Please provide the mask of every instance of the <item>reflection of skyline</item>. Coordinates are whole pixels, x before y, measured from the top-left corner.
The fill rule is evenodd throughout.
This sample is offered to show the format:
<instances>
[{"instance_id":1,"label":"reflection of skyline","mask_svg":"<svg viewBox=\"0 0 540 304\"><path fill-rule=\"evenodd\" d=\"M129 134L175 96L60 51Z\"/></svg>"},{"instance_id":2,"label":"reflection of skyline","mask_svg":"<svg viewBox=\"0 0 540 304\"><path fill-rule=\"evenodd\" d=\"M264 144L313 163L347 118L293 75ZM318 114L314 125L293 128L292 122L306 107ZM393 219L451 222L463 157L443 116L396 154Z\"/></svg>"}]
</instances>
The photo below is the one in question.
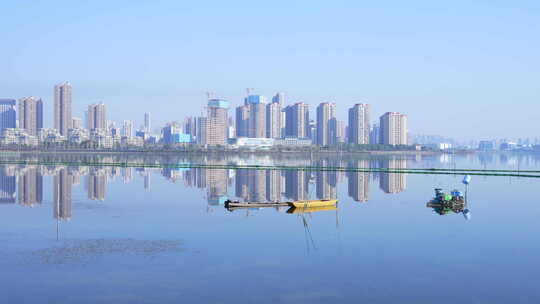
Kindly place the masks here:
<instances>
[{"instance_id":1,"label":"reflection of skyline","mask_svg":"<svg viewBox=\"0 0 540 304\"><path fill-rule=\"evenodd\" d=\"M41 204L43 199L43 178L37 167L29 167L22 171L25 172L19 177L18 184L18 203L25 206L33 206L37 204Z\"/></svg>"},{"instance_id":2,"label":"reflection of skyline","mask_svg":"<svg viewBox=\"0 0 540 304\"><path fill-rule=\"evenodd\" d=\"M381 172L380 179L380 188L386 193L390 193L392 194L401 192L406 189L406 174L398 173L389 173ZM387 160L383 160L380 168L385 168L397 170L403 169L407 169L407 161L403 159L391 159Z\"/></svg>"},{"instance_id":3,"label":"reflection of skyline","mask_svg":"<svg viewBox=\"0 0 540 304\"><path fill-rule=\"evenodd\" d=\"M7 167L3 167L0 171L0 203L5 204L14 204L16 196L15 191L16 193L16 179L15 175L8 172Z\"/></svg>"},{"instance_id":4,"label":"reflection of skyline","mask_svg":"<svg viewBox=\"0 0 540 304\"><path fill-rule=\"evenodd\" d=\"M309 172L305 171L298 171L288 170L285 174L285 196L290 199L295 200L304 200L309 199Z\"/></svg>"},{"instance_id":5,"label":"reflection of skyline","mask_svg":"<svg viewBox=\"0 0 540 304\"><path fill-rule=\"evenodd\" d=\"M58 171L58 174L54 176L53 185L53 218L58 219L66 220L71 219L72 213L71 214L72 204L72 176L68 175L67 169L63 168Z\"/></svg>"},{"instance_id":6,"label":"reflection of skyline","mask_svg":"<svg viewBox=\"0 0 540 304\"><path fill-rule=\"evenodd\" d=\"M347 172L348 178L348 194L354 201L361 202L367 202L369 199L369 178L370 172L352 171ZM349 168L369 168L369 161L365 160L357 160L349 162Z\"/></svg>"},{"instance_id":7,"label":"reflection of skyline","mask_svg":"<svg viewBox=\"0 0 540 304\"><path fill-rule=\"evenodd\" d=\"M91 200L98 200L102 201L105 200L106 189L107 177L106 175L88 175L86 178L87 182L86 185L88 197Z\"/></svg>"},{"instance_id":8,"label":"reflection of skyline","mask_svg":"<svg viewBox=\"0 0 540 304\"><path fill-rule=\"evenodd\" d=\"M150 188L151 175L159 173L169 181L181 183L188 187L204 189L208 205L221 205L228 197L253 202L273 202L287 200L326 199L338 199L338 183L347 182L347 193L354 201L367 202L369 198L370 179L377 178L382 190L387 193L397 193L406 189L406 175L394 173L374 173L354 171L343 172L337 171L317 171L286 169L282 170L268 170L213 168L176 168L172 167L158 168L133 168L105 166L63 166L41 165L22 167L7 165L0 170L0 201L6 203L14 203L18 201L20 205L32 206L43 203L43 176L53 176L53 207L54 217L58 219L68 219L72 217L72 189L81 182L89 200L102 201L106 200L107 190L107 183L115 181L118 176L125 183L133 182L134 172L144 190ZM321 159L310 162L315 167L345 167L354 168L387 167L393 169L407 169L406 160L390 159L379 161L359 160ZM225 166L227 162L216 163Z\"/></svg>"},{"instance_id":9,"label":"reflection of skyline","mask_svg":"<svg viewBox=\"0 0 540 304\"><path fill-rule=\"evenodd\" d=\"M316 194L318 199L333 199L337 198L337 171L316 171ZM334 163L330 163L326 160L322 160L316 167L334 167L339 164Z\"/></svg>"}]
</instances>

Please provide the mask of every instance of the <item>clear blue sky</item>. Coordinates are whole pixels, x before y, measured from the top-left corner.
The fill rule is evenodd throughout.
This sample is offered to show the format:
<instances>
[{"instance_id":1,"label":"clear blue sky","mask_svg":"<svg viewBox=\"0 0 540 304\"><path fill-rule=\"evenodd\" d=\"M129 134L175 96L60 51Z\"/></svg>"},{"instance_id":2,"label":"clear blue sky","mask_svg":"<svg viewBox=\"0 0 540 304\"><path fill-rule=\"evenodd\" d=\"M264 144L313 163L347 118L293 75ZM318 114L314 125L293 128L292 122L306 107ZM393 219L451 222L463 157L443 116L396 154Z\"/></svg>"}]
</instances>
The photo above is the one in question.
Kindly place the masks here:
<instances>
[{"instance_id":1,"label":"clear blue sky","mask_svg":"<svg viewBox=\"0 0 540 304\"><path fill-rule=\"evenodd\" d=\"M52 92L54 84L67 80L73 84L74 116L82 117L87 104L99 101L106 102L110 120L133 119L138 127L146 110L152 113L154 126L168 121L181 120L188 115L200 115L208 89L231 101L233 106L239 105L247 87L255 88L256 92L269 97L277 91L285 91L289 102L302 101L315 105L323 101L336 101L339 118L345 119L347 107L359 101L372 104L373 119L388 110L408 113L411 132L467 138L540 136L538 124L540 109L540 1L339 1L88 1L1 1L0 6L0 97L15 98L31 95L42 97L46 108L45 126L52 125Z\"/></svg>"}]
</instances>

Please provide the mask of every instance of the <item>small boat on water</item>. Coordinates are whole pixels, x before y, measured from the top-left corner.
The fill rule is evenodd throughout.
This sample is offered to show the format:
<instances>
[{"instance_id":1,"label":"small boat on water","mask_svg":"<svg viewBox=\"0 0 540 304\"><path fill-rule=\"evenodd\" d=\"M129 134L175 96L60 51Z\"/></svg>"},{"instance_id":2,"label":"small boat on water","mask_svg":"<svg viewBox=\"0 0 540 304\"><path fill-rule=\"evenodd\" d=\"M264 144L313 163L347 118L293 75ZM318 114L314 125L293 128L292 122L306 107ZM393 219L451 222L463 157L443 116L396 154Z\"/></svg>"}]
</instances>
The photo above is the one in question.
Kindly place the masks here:
<instances>
[{"instance_id":1,"label":"small boat on water","mask_svg":"<svg viewBox=\"0 0 540 304\"><path fill-rule=\"evenodd\" d=\"M311 213L323 211L330 211L335 210L337 209L336 205L330 205L332 206L314 207L310 207L306 208L300 207L293 207L289 208L286 212L290 214L309 213Z\"/></svg>"},{"instance_id":2,"label":"small boat on water","mask_svg":"<svg viewBox=\"0 0 540 304\"><path fill-rule=\"evenodd\" d=\"M231 209L232 208L251 208L274 207L283 207L308 208L315 208L332 206L336 206L338 200L306 200L286 202L271 202L267 203L251 202L242 202L227 200L225 203L225 208Z\"/></svg>"},{"instance_id":3,"label":"small boat on water","mask_svg":"<svg viewBox=\"0 0 540 304\"><path fill-rule=\"evenodd\" d=\"M464 211L466 207L466 201L461 191L454 190L449 193L444 193L441 189L437 188L435 191L435 197L427 203L427 207L432 208L439 214L443 215L450 212L459 213Z\"/></svg>"}]
</instances>

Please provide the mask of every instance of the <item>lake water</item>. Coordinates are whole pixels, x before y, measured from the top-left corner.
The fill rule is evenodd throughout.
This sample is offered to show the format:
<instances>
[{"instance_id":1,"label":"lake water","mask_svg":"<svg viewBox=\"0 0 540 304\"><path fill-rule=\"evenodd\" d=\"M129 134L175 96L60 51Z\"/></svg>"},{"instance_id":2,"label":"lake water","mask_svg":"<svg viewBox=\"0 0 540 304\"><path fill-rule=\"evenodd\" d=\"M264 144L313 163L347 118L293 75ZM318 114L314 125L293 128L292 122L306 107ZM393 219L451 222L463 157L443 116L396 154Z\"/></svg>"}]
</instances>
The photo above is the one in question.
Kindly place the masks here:
<instances>
[{"instance_id":1,"label":"lake water","mask_svg":"<svg viewBox=\"0 0 540 304\"><path fill-rule=\"evenodd\" d=\"M473 176L468 191L469 220L461 213L439 214L426 206L436 188L465 190L461 175L414 174L322 171L136 167L85 166L89 163L183 164L329 166L360 168L443 168L540 170L540 154L470 154L462 155L351 157L335 156L323 158L293 156L281 157L259 156L165 156L3 155L4 160L24 159L34 161L32 165L8 164L0 166L0 256L2 303L428 303L540 303L539 235L540 229L539 178L501 176ZM265 201L313 199L338 198L337 210L292 214L285 209L268 208L228 211L223 206L224 200Z\"/></svg>"}]
</instances>

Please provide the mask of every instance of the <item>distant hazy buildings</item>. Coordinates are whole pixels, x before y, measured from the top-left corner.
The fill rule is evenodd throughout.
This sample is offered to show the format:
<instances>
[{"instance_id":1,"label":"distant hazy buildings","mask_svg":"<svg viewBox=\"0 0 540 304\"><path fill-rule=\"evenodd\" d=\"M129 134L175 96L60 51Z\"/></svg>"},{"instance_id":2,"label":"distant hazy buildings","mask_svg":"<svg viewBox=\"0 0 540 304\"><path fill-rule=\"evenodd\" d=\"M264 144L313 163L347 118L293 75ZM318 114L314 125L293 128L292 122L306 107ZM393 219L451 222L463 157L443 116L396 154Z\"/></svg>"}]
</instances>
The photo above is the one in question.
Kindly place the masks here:
<instances>
[{"instance_id":1,"label":"distant hazy buildings","mask_svg":"<svg viewBox=\"0 0 540 304\"><path fill-rule=\"evenodd\" d=\"M149 114L148 112L144 114L144 131L149 132L151 131L151 121L150 112Z\"/></svg>"},{"instance_id":2,"label":"distant hazy buildings","mask_svg":"<svg viewBox=\"0 0 540 304\"><path fill-rule=\"evenodd\" d=\"M102 102L98 104L93 104L88 106L87 115L87 128L90 130L96 130L94 129L104 130L107 128L106 107Z\"/></svg>"},{"instance_id":3,"label":"distant hazy buildings","mask_svg":"<svg viewBox=\"0 0 540 304\"><path fill-rule=\"evenodd\" d=\"M26 130L28 134L36 136L39 130L43 128L43 104L41 99L34 97L27 97L19 99L19 110L18 114L19 118L19 128Z\"/></svg>"},{"instance_id":4,"label":"distant hazy buildings","mask_svg":"<svg viewBox=\"0 0 540 304\"><path fill-rule=\"evenodd\" d=\"M368 104L355 104L351 109L350 107L348 117L349 121L349 125L348 128L349 132L348 137L349 143L354 144L369 144L370 142L369 137L370 139L370 108Z\"/></svg>"},{"instance_id":5,"label":"distant hazy buildings","mask_svg":"<svg viewBox=\"0 0 540 304\"><path fill-rule=\"evenodd\" d=\"M407 126L407 116L396 112L388 112L380 117L380 144L397 145L407 145L407 135L408 131Z\"/></svg>"},{"instance_id":6,"label":"distant hazy buildings","mask_svg":"<svg viewBox=\"0 0 540 304\"><path fill-rule=\"evenodd\" d=\"M0 99L0 131L9 128L17 128L16 105L16 100L12 99Z\"/></svg>"},{"instance_id":7,"label":"distant hazy buildings","mask_svg":"<svg viewBox=\"0 0 540 304\"><path fill-rule=\"evenodd\" d=\"M125 120L123 121L122 132L122 136L128 137L129 138L133 137L133 122L130 120Z\"/></svg>"},{"instance_id":8,"label":"distant hazy buildings","mask_svg":"<svg viewBox=\"0 0 540 304\"><path fill-rule=\"evenodd\" d=\"M64 82L66 83L56 85L54 88L54 128L59 131L60 135L67 136L68 133L68 129L72 127L72 85L68 82Z\"/></svg>"},{"instance_id":9,"label":"distant hazy buildings","mask_svg":"<svg viewBox=\"0 0 540 304\"><path fill-rule=\"evenodd\" d=\"M337 124L335 116L336 112L336 107L334 103L321 103L317 108L316 143L321 146L325 146L332 145L336 143L336 138Z\"/></svg>"}]
</instances>

